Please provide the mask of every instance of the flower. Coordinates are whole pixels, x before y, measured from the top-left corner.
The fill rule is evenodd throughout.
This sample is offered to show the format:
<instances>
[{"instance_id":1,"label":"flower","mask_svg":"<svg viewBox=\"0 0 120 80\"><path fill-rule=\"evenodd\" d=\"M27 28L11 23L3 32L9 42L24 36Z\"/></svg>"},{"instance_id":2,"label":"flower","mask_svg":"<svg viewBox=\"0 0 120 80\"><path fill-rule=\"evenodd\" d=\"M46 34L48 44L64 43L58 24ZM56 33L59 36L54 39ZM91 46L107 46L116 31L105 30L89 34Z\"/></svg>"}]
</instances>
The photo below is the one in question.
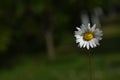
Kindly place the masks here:
<instances>
[{"instance_id":1,"label":"flower","mask_svg":"<svg viewBox=\"0 0 120 80\"><path fill-rule=\"evenodd\" d=\"M86 47L89 51L90 47L93 48L97 47L98 44L99 46L99 41L101 40L103 35L102 31L98 28L96 28L96 24L94 24L91 28L90 26L89 22L87 26L86 27L83 23L80 28L78 27L75 28L79 31L75 31L76 43L78 43L78 45L81 49L82 47L85 48Z\"/></svg>"}]
</instances>

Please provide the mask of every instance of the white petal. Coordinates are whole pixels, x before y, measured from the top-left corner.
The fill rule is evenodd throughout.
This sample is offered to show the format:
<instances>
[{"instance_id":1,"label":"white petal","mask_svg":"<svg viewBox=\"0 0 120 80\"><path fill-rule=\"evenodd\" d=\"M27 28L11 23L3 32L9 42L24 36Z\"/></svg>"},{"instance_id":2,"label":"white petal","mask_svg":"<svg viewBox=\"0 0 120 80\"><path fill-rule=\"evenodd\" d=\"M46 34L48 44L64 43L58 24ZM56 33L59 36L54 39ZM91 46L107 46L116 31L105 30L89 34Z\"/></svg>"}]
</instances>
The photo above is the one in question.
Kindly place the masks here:
<instances>
[{"instance_id":1,"label":"white petal","mask_svg":"<svg viewBox=\"0 0 120 80\"><path fill-rule=\"evenodd\" d=\"M96 34L94 35L102 36L103 35L101 30L97 28L94 32Z\"/></svg>"},{"instance_id":2,"label":"white petal","mask_svg":"<svg viewBox=\"0 0 120 80\"><path fill-rule=\"evenodd\" d=\"M95 23L91 29L92 29L92 33L95 29L96 27L96 25Z\"/></svg>"},{"instance_id":3,"label":"white petal","mask_svg":"<svg viewBox=\"0 0 120 80\"><path fill-rule=\"evenodd\" d=\"M88 23L88 28L90 31L90 23Z\"/></svg>"},{"instance_id":4,"label":"white petal","mask_svg":"<svg viewBox=\"0 0 120 80\"><path fill-rule=\"evenodd\" d=\"M87 42L85 40L83 46L85 48L87 44Z\"/></svg>"},{"instance_id":5,"label":"white petal","mask_svg":"<svg viewBox=\"0 0 120 80\"><path fill-rule=\"evenodd\" d=\"M97 39L94 39L94 42L98 45L100 45Z\"/></svg>"},{"instance_id":6,"label":"white petal","mask_svg":"<svg viewBox=\"0 0 120 80\"><path fill-rule=\"evenodd\" d=\"M75 35L76 38L81 38L81 36L79 35Z\"/></svg>"},{"instance_id":7,"label":"white petal","mask_svg":"<svg viewBox=\"0 0 120 80\"><path fill-rule=\"evenodd\" d=\"M81 27L85 27L84 23L83 25L82 23Z\"/></svg>"},{"instance_id":8,"label":"white petal","mask_svg":"<svg viewBox=\"0 0 120 80\"><path fill-rule=\"evenodd\" d=\"M76 43L79 43L81 40L82 39L76 39Z\"/></svg>"},{"instance_id":9,"label":"white petal","mask_svg":"<svg viewBox=\"0 0 120 80\"><path fill-rule=\"evenodd\" d=\"M93 47L96 47L96 45L93 39L92 41Z\"/></svg>"},{"instance_id":10,"label":"white petal","mask_svg":"<svg viewBox=\"0 0 120 80\"><path fill-rule=\"evenodd\" d=\"M95 36L103 36L103 34L101 33L95 33Z\"/></svg>"},{"instance_id":11,"label":"white petal","mask_svg":"<svg viewBox=\"0 0 120 80\"><path fill-rule=\"evenodd\" d=\"M81 31L75 31L75 35L80 35L84 32Z\"/></svg>"},{"instance_id":12,"label":"white petal","mask_svg":"<svg viewBox=\"0 0 120 80\"><path fill-rule=\"evenodd\" d=\"M91 47L92 49L93 47L93 45L91 41L89 43Z\"/></svg>"},{"instance_id":13,"label":"white petal","mask_svg":"<svg viewBox=\"0 0 120 80\"><path fill-rule=\"evenodd\" d=\"M76 43L78 43L82 40L78 39L77 38Z\"/></svg>"},{"instance_id":14,"label":"white petal","mask_svg":"<svg viewBox=\"0 0 120 80\"><path fill-rule=\"evenodd\" d=\"M84 43L81 39L80 45L81 49Z\"/></svg>"},{"instance_id":15,"label":"white petal","mask_svg":"<svg viewBox=\"0 0 120 80\"><path fill-rule=\"evenodd\" d=\"M75 28L79 31L80 31L82 30L78 27Z\"/></svg>"},{"instance_id":16,"label":"white petal","mask_svg":"<svg viewBox=\"0 0 120 80\"><path fill-rule=\"evenodd\" d=\"M102 40L102 37L96 37L97 40Z\"/></svg>"},{"instance_id":17,"label":"white petal","mask_svg":"<svg viewBox=\"0 0 120 80\"><path fill-rule=\"evenodd\" d=\"M97 27L96 31L102 33L102 31L98 28Z\"/></svg>"},{"instance_id":18,"label":"white petal","mask_svg":"<svg viewBox=\"0 0 120 80\"><path fill-rule=\"evenodd\" d=\"M89 42L87 42L87 48L89 51Z\"/></svg>"},{"instance_id":19,"label":"white petal","mask_svg":"<svg viewBox=\"0 0 120 80\"><path fill-rule=\"evenodd\" d=\"M82 24L81 28L82 32L86 32L87 31L87 27L86 26Z\"/></svg>"}]
</instances>

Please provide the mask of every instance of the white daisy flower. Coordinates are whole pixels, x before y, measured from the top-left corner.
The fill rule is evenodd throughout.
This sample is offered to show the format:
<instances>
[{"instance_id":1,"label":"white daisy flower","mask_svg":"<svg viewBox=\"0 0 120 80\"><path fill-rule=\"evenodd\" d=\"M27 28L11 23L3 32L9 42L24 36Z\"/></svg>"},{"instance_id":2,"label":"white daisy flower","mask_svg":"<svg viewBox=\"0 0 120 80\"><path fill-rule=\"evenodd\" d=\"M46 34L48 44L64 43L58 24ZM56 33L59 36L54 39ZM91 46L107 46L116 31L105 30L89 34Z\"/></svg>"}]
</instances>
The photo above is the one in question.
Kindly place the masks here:
<instances>
[{"instance_id":1,"label":"white daisy flower","mask_svg":"<svg viewBox=\"0 0 120 80\"><path fill-rule=\"evenodd\" d=\"M78 43L78 45L81 49L82 47L85 48L86 47L89 51L90 47L93 48L97 46L98 44L99 46L99 41L101 40L103 35L101 30L98 28L96 28L96 24L94 24L91 28L89 22L87 26L86 26L82 24L82 26L80 28L78 27L75 28L79 31L75 31L76 43Z\"/></svg>"}]
</instances>

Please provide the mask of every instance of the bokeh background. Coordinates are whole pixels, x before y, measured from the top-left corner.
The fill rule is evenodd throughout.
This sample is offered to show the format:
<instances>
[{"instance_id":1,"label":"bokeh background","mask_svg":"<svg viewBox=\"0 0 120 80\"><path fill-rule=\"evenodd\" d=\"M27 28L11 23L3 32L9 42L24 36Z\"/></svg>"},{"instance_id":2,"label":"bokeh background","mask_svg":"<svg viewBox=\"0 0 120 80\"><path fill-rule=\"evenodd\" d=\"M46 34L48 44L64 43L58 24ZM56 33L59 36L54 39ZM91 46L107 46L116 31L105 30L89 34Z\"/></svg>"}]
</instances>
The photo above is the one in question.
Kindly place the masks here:
<instances>
[{"instance_id":1,"label":"bokeh background","mask_svg":"<svg viewBox=\"0 0 120 80\"><path fill-rule=\"evenodd\" d=\"M120 0L0 0L0 80L89 80L89 73L88 54L88 50L79 48L75 42L74 31L77 29L74 27L84 24L91 23L92 25L96 23L99 28L103 30L104 35L99 47L90 50L92 59L93 80L120 80L120 23Z\"/></svg>"}]
</instances>

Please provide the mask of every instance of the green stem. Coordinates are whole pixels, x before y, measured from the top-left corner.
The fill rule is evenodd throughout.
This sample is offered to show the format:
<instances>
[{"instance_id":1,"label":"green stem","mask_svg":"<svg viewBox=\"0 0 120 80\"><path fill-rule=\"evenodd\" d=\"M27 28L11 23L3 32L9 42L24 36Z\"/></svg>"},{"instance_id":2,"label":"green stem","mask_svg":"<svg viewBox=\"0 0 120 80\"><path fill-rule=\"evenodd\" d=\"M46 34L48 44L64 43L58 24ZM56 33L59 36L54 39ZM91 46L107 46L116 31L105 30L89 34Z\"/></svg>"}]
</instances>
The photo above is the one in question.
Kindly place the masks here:
<instances>
[{"instance_id":1,"label":"green stem","mask_svg":"<svg viewBox=\"0 0 120 80\"><path fill-rule=\"evenodd\" d=\"M91 58L90 49L89 52L89 56L88 54L89 60L89 80L92 80L92 65Z\"/></svg>"}]
</instances>

